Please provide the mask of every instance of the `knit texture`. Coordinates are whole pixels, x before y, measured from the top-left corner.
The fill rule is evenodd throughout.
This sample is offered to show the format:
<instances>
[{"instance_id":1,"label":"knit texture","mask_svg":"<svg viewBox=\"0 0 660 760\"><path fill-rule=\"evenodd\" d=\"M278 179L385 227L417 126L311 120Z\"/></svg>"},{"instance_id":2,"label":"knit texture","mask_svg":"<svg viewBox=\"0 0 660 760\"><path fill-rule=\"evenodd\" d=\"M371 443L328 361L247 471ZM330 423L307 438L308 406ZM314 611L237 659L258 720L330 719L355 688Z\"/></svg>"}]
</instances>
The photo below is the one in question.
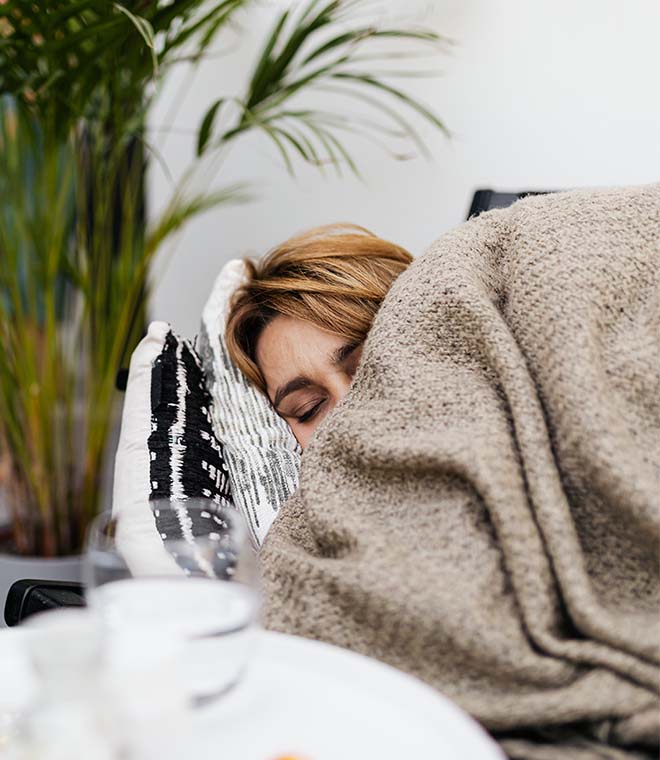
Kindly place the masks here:
<instances>
[{"instance_id":1,"label":"knit texture","mask_svg":"<svg viewBox=\"0 0 660 760\"><path fill-rule=\"evenodd\" d=\"M303 457L300 489L281 510L262 549L266 625L273 629L319 639L369 655L417 676L448 695L492 732L511 757L540 760L657 757L660 705L660 185L637 188L574 192L527 198L508 209L489 212L442 237L397 280L376 317L351 392L328 419Z\"/></svg>"}]
</instances>

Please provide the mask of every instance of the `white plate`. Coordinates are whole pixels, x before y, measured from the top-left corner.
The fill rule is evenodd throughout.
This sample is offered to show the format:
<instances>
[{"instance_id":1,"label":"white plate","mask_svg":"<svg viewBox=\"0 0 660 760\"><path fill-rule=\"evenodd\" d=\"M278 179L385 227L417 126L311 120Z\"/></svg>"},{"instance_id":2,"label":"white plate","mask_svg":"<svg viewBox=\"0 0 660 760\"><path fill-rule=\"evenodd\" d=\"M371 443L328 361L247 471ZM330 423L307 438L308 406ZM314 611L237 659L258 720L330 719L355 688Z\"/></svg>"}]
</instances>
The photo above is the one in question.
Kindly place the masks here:
<instances>
[{"instance_id":1,"label":"white plate","mask_svg":"<svg viewBox=\"0 0 660 760\"><path fill-rule=\"evenodd\" d=\"M300 638L267 632L262 635L259 647L241 684L222 699L198 712L191 727L193 738L184 744L196 760L226 758L233 760L271 760L288 755L305 760L432 760L502 760L503 754L483 729L452 702L418 680L379 662L333 646ZM182 746L173 749L172 757L184 757Z\"/></svg>"},{"instance_id":2,"label":"white plate","mask_svg":"<svg viewBox=\"0 0 660 760\"><path fill-rule=\"evenodd\" d=\"M193 757L197 760L274 760L287 756L308 760L503 760L505 756L481 727L451 701L418 680L381 663L346 650L310 640L263 631L245 677L231 692L180 723L159 722L158 737L150 737L148 757L166 760ZM0 709L23 702L34 685L24 654L25 630L16 629L0 632Z\"/></svg>"}]
</instances>

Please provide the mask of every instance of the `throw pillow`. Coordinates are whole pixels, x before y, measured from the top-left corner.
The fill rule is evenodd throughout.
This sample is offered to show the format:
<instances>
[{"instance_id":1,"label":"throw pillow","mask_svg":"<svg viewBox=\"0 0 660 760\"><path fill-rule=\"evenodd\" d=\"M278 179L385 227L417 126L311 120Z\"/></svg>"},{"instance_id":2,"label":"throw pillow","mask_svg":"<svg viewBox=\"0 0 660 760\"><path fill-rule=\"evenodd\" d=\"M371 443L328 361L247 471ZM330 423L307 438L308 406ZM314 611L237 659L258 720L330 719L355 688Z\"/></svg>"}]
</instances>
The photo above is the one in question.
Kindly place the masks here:
<instances>
[{"instance_id":1,"label":"throw pillow","mask_svg":"<svg viewBox=\"0 0 660 760\"><path fill-rule=\"evenodd\" d=\"M203 311L198 348L208 388L212 397L212 422L217 439L222 440L234 504L244 515L255 545L260 546L281 505L297 489L300 464L301 450L288 424L275 411L267 398L251 384L230 359L224 339L227 314L232 296L245 279L245 266L242 260L234 260L225 265L216 280L210 297Z\"/></svg>"},{"instance_id":2,"label":"throw pillow","mask_svg":"<svg viewBox=\"0 0 660 760\"><path fill-rule=\"evenodd\" d=\"M182 525L188 520L185 507L186 500L204 497L223 505L231 505L231 493L221 445L213 433L211 421L211 403L198 358L189 343L176 337L165 322L153 322L132 355L122 417L121 433L115 460L113 512L122 516L121 547L133 572L176 572L176 563L164 549L161 538L177 538L181 529L166 523L168 513L152 509L160 499L181 501L177 514Z\"/></svg>"}]
</instances>

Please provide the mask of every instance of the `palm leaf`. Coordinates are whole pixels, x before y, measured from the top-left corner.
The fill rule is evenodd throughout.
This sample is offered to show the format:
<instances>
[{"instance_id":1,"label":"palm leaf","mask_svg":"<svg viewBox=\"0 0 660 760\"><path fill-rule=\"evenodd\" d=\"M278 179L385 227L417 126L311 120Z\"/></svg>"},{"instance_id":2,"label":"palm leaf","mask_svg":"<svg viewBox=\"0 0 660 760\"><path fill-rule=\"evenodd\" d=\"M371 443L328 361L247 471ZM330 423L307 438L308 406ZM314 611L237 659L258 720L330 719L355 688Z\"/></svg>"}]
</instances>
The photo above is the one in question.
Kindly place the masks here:
<instances>
[{"instance_id":1,"label":"palm leaf","mask_svg":"<svg viewBox=\"0 0 660 760\"><path fill-rule=\"evenodd\" d=\"M155 37L154 30L151 24L148 20L133 13L124 6L116 2L113 4L115 8L126 15L135 27L147 46L151 52L153 64L154 74L158 74L158 58L155 49Z\"/></svg>"},{"instance_id":2,"label":"palm leaf","mask_svg":"<svg viewBox=\"0 0 660 760\"><path fill-rule=\"evenodd\" d=\"M372 88L379 89L393 96L411 108L419 113L422 117L430 122L444 133L448 137L450 133L442 121L427 107L414 98L408 95L400 89L392 86L372 76L353 72L336 72L332 74L332 78L364 84Z\"/></svg>"},{"instance_id":3,"label":"palm leaf","mask_svg":"<svg viewBox=\"0 0 660 760\"><path fill-rule=\"evenodd\" d=\"M327 162L319 157L323 150L330 162L343 161L355 172L357 166L336 133L343 127L317 112L301 114L291 103L309 91L331 90L334 84L345 83L354 87L337 87L333 90L350 101L359 97L363 106L371 109L376 118L366 119L370 128L379 124L383 133L395 134L387 122L396 126L396 136L411 140L421 154L428 155L428 148L415 128L409 114L418 115L448 136L448 130L442 121L430 108L388 80L395 78L435 76L435 72L416 70L374 72L374 61L389 61L390 51L382 49L370 56L369 69L364 69L365 58L363 50L376 41L407 45L406 56L411 54L410 46L429 47L436 55L449 41L432 31L421 29L388 29L362 23L350 25L339 33L335 31L340 19L344 26L346 9L360 7L360 1L352 3L340 0L308 0L295 10L286 10L278 15L267 37L244 96L239 104L240 113L237 123L217 130L214 103L205 116L198 133L198 155L228 142L246 131L257 128L265 131L273 141L291 172L294 156L321 167ZM341 117L356 129L367 126L350 111ZM288 119L288 128L280 126L282 119ZM384 143L385 151L395 153Z\"/></svg>"},{"instance_id":4,"label":"palm leaf","mask_svg":"<svg viewBox=\"0 0 660 760\"><path fill-rule=\"evenodd\" d=\"M199 156L203 153L211 135L213 129L216 116L218 111L227 100L224 98L220 98L213 103L204 117L199 130L197 142L197 155Z\"/></svg>"},{"instance_id":5,"label":"palm leaf","mask_svg":"<svg viewBox=\"0 0 660 760\"><path fill-rule=\"evenodd\" d=\"M271 55L282 34L285 25L289 16L289 11L284 11L277 20L267 40L264 48L255 68L248 89L251 95L247 100L247 108L250 108L250 102L258 100L269 76L268 70L272 62Z\"/></svg>"}]
</instances>

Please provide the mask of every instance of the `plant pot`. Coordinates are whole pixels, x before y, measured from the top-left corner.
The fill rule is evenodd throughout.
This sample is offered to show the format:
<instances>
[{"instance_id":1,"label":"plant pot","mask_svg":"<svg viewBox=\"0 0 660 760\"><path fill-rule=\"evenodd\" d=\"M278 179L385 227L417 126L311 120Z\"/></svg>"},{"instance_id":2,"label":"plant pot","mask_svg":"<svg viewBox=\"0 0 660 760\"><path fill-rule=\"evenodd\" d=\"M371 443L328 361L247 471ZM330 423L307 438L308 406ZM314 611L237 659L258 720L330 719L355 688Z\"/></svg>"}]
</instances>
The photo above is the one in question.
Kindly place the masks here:
<instances>
[{"instance_id":1,"label":"plant pot","mask_svg":"<svg viewBox=\"0 0 660 760\"><path fill-rule=\"evenodd\" d=\"M15 581L27 579L34 580L56 580L80 582L82 573L82 557L74 556L49 559L38 557L23 557L7 554L0 554L0 627L6 627L4 611L7 594L11 586Z\"/></svg>"}]
</instances>

